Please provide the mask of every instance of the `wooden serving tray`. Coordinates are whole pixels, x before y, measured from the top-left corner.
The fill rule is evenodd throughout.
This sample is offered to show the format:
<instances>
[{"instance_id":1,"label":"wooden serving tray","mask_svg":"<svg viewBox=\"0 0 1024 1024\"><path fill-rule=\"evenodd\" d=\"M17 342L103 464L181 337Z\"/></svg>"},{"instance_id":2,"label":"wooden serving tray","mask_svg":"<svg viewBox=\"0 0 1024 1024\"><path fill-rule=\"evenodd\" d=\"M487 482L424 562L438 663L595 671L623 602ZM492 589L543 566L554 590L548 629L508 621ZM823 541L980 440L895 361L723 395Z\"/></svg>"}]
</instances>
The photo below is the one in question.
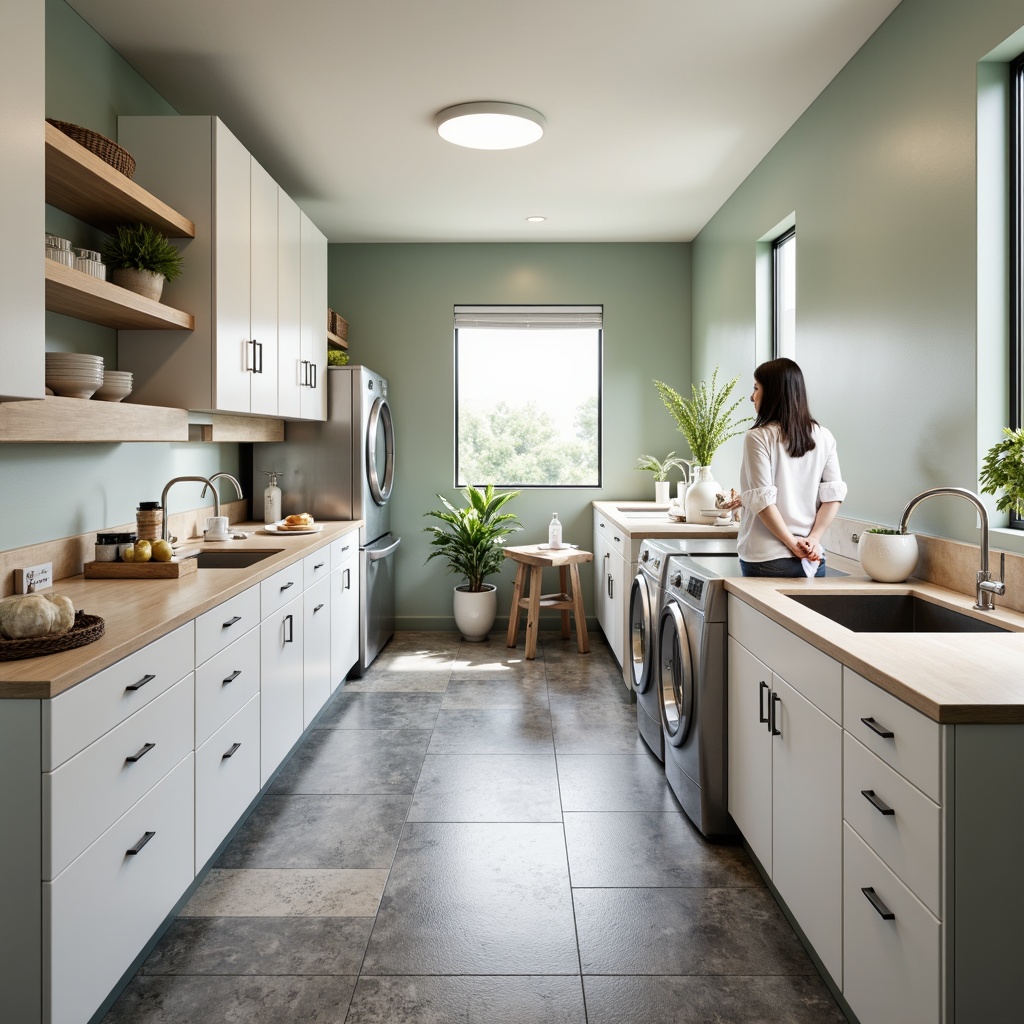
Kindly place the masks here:
<instances>
[{"instance_id":1,"label":"wooden serving tray","mask_svg":"<svg viewBox=\"0 0 1024 1024\"><path fill-rule=\"evenodd\" d=\"M91 561L84 564L84 575L86 579L177 579L196 572L199 564L194 557L164 562L152 561L140 563Z\"/></svg>"}]
</instances>

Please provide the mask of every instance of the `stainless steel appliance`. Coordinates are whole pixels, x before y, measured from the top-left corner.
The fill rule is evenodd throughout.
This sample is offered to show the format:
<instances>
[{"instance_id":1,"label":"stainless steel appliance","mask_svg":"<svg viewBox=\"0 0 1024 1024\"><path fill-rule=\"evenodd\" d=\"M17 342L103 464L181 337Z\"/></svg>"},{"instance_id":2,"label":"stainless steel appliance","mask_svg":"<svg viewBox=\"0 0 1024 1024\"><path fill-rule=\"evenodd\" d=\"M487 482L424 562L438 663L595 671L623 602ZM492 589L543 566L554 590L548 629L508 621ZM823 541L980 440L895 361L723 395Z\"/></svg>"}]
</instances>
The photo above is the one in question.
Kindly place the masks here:
<instances>
[{"instance_id":1,"label":"stainless steel appliance","mask_svg":"<svg viewBox=\"0 0 1024 1024\"><path fill-rule=\"evenodd\" d=\"M365 366L330 367L327 372L328 413L326 422L287 422L284 443L254 445L254 495L261 495L265 483L264 472L277 470L284 515L305 511L322 520L364 520L359 532L360 554L360 631L359 660L350 675L361 676L395 631L395 553L401 541L391 533L390 505L395 479L395 433L386 379Z\"/></svg>"}]
</instances>

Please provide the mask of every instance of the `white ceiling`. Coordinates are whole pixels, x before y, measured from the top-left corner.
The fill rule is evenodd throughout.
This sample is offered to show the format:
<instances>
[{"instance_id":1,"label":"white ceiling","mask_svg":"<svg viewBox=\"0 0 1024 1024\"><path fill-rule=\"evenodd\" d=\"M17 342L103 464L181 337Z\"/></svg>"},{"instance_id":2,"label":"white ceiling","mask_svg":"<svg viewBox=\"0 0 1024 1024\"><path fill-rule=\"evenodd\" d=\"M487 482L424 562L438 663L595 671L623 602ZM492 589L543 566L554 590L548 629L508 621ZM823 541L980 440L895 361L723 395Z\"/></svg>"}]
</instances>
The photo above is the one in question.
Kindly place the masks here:
<instances>
[{"instance_id":1,"label":"white ceiling","mask_svg":"<svg viewBox=\"0 0 1024 1024\"><path fill-rule=\"evenodd\" d=\"M217 114L334 242L686 241L692 238L892 10L896 0L389 0L67 0L179 113ZM476 100L498 100L532 106L547 117L546 135L530 148L502 152L466 150L438 138L432 116L443 107ZM527 224L526 216L546 215L545 224Z\"/></svg>"}]
</instances>

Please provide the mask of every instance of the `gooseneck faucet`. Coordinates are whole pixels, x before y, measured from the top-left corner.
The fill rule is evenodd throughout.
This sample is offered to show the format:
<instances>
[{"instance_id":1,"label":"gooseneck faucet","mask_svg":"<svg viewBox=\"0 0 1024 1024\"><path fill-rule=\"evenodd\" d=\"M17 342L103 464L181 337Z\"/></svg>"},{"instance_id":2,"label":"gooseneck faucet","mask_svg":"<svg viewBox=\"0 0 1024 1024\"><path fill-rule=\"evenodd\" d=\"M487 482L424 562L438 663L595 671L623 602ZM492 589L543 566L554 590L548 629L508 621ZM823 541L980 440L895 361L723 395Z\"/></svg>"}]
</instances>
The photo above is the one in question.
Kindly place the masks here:
<instances>
[{"instance_id":1,"label":"gooseneck faucet","mask_svg":"<svg viewBox=\"0 0 1024 1024\"><path fill-rule=\"evenodd\" d=\"M237 478L231 474L225 471L221 471L214 474L209 477L209 486L212 486L214 481L220 478L226 478L234 485L239 501L244 498L242 487ZM200 496L201 498L206 496L207 487L205 485ZM214 490L216 496L216 488Z\"/></svg>"},{"instance_id":2,"label":"gooseneck faucet","mask_svg":"<svg viewBox=\"0 0 1024 1024\"><path fill-rule=\"evenodd\" d=\"M994 610L994 595L1005 595L1005 584L1002 578L998 581L993 581L989 569L989 523L987 510L977 494L964 488L946 486L933 488L920 493L910 500L903 512L898 533L905 534L911 513L918 504L927 498L940 494L958 495L970 501L976 508L980 516L981 528L980 546L981 550L981 562L976 581L976 600L974 608L981 610Z\"/></svg>"},{"instance_id":3,"label":"gooseneck faucet","mask_svg":"<svg viewBox=\"0 0 1024 1024\"><path fill-rule=\"evenodd\" d=\"M168 492L175 483L190 481L204 483L204 495L207 486L212 488L214 500L214 516L220 516L220 505L216 489L208 478L200 476L183 476L171 479L164 487L161 497L161 503L164 513L162 537L165 541L169 540L169 517L167 513L167 500Z\"/></svg>"}]
</instances>

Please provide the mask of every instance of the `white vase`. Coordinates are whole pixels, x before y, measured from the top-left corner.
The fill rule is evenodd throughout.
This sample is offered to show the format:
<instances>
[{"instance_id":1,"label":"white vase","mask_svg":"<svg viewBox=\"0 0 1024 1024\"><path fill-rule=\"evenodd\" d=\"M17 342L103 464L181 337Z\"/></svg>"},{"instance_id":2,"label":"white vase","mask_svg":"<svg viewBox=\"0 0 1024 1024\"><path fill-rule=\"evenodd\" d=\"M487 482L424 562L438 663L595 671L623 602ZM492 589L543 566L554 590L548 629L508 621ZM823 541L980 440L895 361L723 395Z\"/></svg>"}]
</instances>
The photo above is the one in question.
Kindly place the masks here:
<instances>
[{"instance_id":1,"label":"white vase","mask_svg":"<svg viewBox=\"0 0 1024 1024\"><path fill-rule=\"evenodd\" d=\"M465 584L454 588L454 614L456 625L464 640L471 642L480 642L486 639L495 622L497 610L497 589L495 585L484 583L482 591L472 593Z\"/></svg>"},{"instance_id":2,"label":"white vase","mask_svg":"<svg viewBox=\"0 0 1024 1024\"><path fill-rule=\"evenodd\" d=\"M155 272L130 268L117 268L112 270L112 280L114 284L156 301L160 299L165 279L163 275Z\"/></svg>"},{"instance_id":3,"label":"white vase","mask_svg":"<svg viewBox=\"0 0 1024 1024\"><path fill-rule=\"evenodd\" d=\"M892 583L903 582L915 571L919 556L917 539L914 534L898 535L871 533L866 531L860 534L858 545L858 558L866 574L875 581Z\"/></svg>"},{"instance_id":4,"label":"white vase","mask_svg":"<svg viewBox=\"0 0 1024 1024\"><path fill-rule=\"evenodd\" d=\"M715 509L715 499L721 488L718 482L713 478L711 466L694 467L695 482L691 483L686 492L685 503L685 514L687 523L694 524L713 525L719 513ZM714 514L702 515L703 510L712 510Z\"/></svg>"},{"instance_id":5,"label":"white vase","mask_svg":"<svg viewBox=\"0 0 1024 1024\"><path fill-rule=\"evenodd\" d=\"M655 504L668 505L670 501L671 493L671 485L670 481L655 481Z\"/></svg>"}]
</instances>

